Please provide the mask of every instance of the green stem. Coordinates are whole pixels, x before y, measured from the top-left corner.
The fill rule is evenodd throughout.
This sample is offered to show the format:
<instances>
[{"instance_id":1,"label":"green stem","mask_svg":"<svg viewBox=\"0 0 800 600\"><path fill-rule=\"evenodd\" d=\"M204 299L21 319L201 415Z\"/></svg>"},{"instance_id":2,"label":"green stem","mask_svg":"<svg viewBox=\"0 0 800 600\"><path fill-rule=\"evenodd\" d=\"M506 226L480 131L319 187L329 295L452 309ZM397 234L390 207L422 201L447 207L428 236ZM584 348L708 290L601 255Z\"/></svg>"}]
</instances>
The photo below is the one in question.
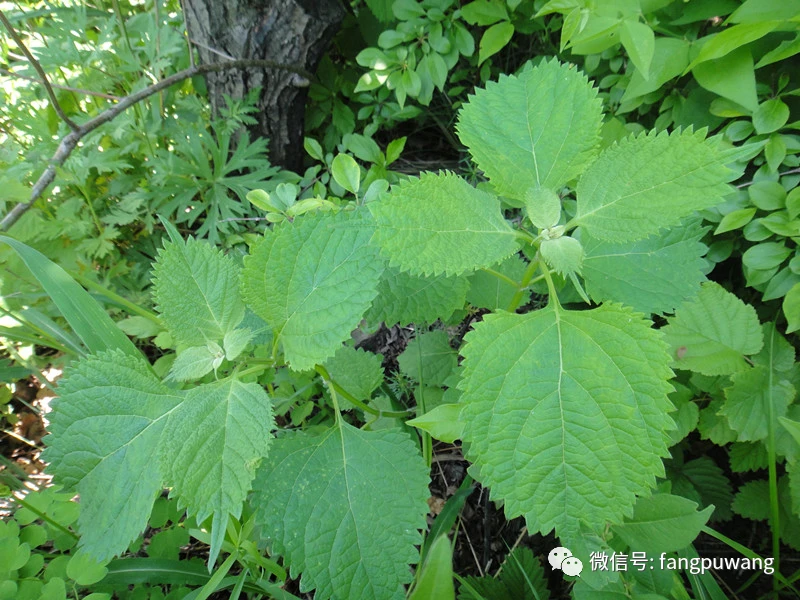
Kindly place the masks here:
<instances>
[{"instance_id":1,"label":"green stem","mask_svg":"<svg viewBox=\"0 0 800 600\"><path fill-rule=\"evenodd\" d=\"M15 496L14 499L19 505L36 514L39 518L73 538L78 540L79 536L66 527L57 522L47 515L22 498Z\"/></svg>"},{"instance_id":2,"label":"green stem","mask_svg":"<svg viewBox=\"0 0 800 600\"><path fill-rule=\"evenodd\" d=\"M529 263L523 275L522 279L518 284L514 283L517 290L509 303L508 312L515 312L519 307L524 296L525 289L529 286L534 275L539 266L539 262L535 260Z\"/></svg>"},{"instance_id":3,"label":"green stem","mask_svg":"<svg viewBox=\"0 0 800 600\"><path fill-rule=\"evenodd\" d=\"M516 289L520 284L509 277L490 268L482 268L481 271L491 275L503 281Z\"/></svg>"},{"instance_id":4,"label":"green stem","mask_svg":"<svg viewBox=\"0 0 800 600\"><path fill-rule=\"evenodd\" d=\"M417 402L418 406L417 415L424 415L427 411L424 399L424 388L421 344L417 344L419 382L418 383L418 392ZM429 469L432 464L432 440L430 434L423 430L419 430L419 434L421 439L422 449L423 456Z\"/></svg>"},{"instance_id":5,"label":"green stem","mask_svg":"<svg viewBox=\"0 0 800 600\"><path fill-rule=\"evenodd\" d=\"M555 286L550 272L547 267L541 259L537 253L537 262L540 262L542 265L543 276L544 276L548 289L549 301L555 303L554 307L558 308L560 307Z\"/></svg>"},{"instance_id":6,"label":"green stem","mask_svg":"<svg viewBox=\"0 0 800 600\"><path fill-rule=\"evenodd\" d=\"M408 411L397 412L393 411L382 411L366 404L356 398L331 378L324 366L320 365L316 365L315 370L331 388L358 408L372 415L380 417L397 418L402 418L408 416Z\"/></svg>"},{"instance_id":7,"label":"green stem","mask_svg":"<svg viewBox=\"0 0 800 600\"><path fill-rule=\"evenodd\" d=\"M145 318L162 327L161 319L154 313L128 300L116 293L93 281L85 276L71 270L69 274L86 288L106 297L115 303L125 308L131 313L136 314Z\"/></svg>"},{"instance_id":8,"label":"green stem","mask_svg":"<svg viewBox=\"0 0 800 600\"><path fill-rule=\"evenodd\" d=\"M769 354L770 358L768 388L768 400L767 404L768 410L768 436L767 440L769 492L770 500L770 522L772 537L772 553L776 565L780 565L780 514L777 479L777 461L775 443L775 422L776 416L774 412L772 394L774 388L772 362L773 354L771 346ZM777 592L779 588L777 576L778 572L777 567L773 577L773 590ZM774 341L775 329L773 328L770 344Z\"/></svg>"}]
</instances>

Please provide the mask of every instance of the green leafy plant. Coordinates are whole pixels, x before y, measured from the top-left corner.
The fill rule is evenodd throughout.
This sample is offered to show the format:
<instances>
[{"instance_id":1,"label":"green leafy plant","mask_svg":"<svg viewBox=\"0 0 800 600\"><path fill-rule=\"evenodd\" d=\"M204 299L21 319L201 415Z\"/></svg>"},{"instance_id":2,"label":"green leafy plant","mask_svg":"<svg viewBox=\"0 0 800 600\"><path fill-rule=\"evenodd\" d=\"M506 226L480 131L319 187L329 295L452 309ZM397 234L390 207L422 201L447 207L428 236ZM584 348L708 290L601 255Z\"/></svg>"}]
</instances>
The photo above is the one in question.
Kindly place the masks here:
<instances>
[{"instance_id":1,"label":"green leafy plant","mask_svg":"<svg viewBox=\"0 0 800 600\"><path fill-rule=\"evenodd\" d=\"M91 339L91 354L67 369L53 410L46 457L57 480L81 495L80 549L101 561L123 552L143 529L163 485L201 523L210 545L209 567L231 540L248 494L266 546L301 578L300 589L325 598L398 598L412 580L424 589L441 583L420 568L414 578L407 565L418 563L427 506L431 438L462 439L473 476L502 504L507 517L524 516L529 532L554 533L588 566L590 554L625 547L655 552L687 552L712 513L668 487L663 459L693 428L676 409L672 367L730 376L734 388L750 386L771 367L750 366L764 345L758 321L736 297L705 280L703 232L691 215L721 203L737 173L727 167L741 152L693 130L636 135L600 151L602 113L597 91L575 67L546 60L477 91L461 111L457 133L490 181L478 190L453 173L428 173L402 181L376 198L286 217L256 240L243 265L202 241L181 239L174 227L155 264L154 293L163 325L175 341L176 353L169 376L163 381L137 351L109 334ZM422 328L398 360L402 374L413 382L415 406L404 406L381 381L379 359L345 343L366 316L368 321L431 323L452 318L470 297L491 308L463 339L460 364L444 330ZM302 418L275 431L273 403L316 380L327 389L315 408L326 415L312 424ZM745 442L768 436L740 410L739 392L732 391L723 412ZM601 571L584 574L575 595L635 584ZM334 179L354 194L360 186L349 160L331 168ZM787 415L795 393L779 381L780 408L774 420ZM546 306L521 308L536 284L548 294ZM420 440L391 422L416 414ZM710 302L719 308L720 323L696 315ZM648 318L673 313L662 332ZM773 499L789 515L788 489ZM668 594L668 581L638 586ZM237 558L234 552L218 570L222 579ZM447 555L445 542L435 543L434 561ZM782 353L779 363L791 372L795 357ZM521 574L535 568L518 556ZM92 331L84 324L76 332L84 340ZM776 569L776 587L787 584ZM596 307L571 306L582 299Z\"/></svg>"}]
</instances>

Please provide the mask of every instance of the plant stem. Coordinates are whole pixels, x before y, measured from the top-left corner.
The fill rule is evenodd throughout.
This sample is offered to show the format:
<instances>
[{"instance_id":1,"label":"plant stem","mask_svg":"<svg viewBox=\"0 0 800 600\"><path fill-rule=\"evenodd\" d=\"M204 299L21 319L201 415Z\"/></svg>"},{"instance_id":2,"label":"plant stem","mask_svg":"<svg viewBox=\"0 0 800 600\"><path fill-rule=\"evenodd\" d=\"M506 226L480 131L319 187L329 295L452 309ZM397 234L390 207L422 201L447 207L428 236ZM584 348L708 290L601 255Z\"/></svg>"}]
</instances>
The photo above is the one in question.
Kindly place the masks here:
<instances>
[{"instance_id":1,"label":"plant stem","mask_svg":"<svg viewBox=\"0 0 800 600\"><path fill-rule=\"evenodd\" d=\"M71 270L69 274L85 287L106 297L110 300L125 308L130 312L136 314L145 318L160 326L162 325L160 318L154 313L146 309L131 302L123 297L95 282L85 276Z\"/></svg>"},{"instance_id":2,"label":"plant stem","mask_svg":"<svg viewBox=\"0 0 800 600\"><path fill-rule=\"evenodd\" d=\"M539 260L534 260L529 263L523 275L522 280L518 283L513 284L518 288L509 304L508 312L515 312L519 307L524 296L524 290L529 286L534 275L539 266Z\"/></svg>"},{"instance_id":3,"label":"plant stem","mask_svg":"<svg viewBox=\"0 0 800 600\"><path fill-rule=\"evenodd\" d=\"M509 277L493 269L489 268L482 268L480 270L497 278L501 280L515 288L519 288L519 283L515 281Z\"/></svg>"},{"instance_id":4,"label":"plant stem","mask_svg":"<svg viewBox=\"0 0 800 600\"><path fill-rule=\"evenodd\" d=\"M408 411L382 411L366 404L356 398L331 378L324 366L320 365L316 365L315 370L331 388L358 408L372 415L380 417L397 418L408 417Z\"/></svg>"},{"instance_id":5,"label":"plant stem","mask_svg":"<svg viewBox=\"0 0 800 600\"><path fill-rule=\"evenodd\" d=\"M40 518L71 537L78 540L79 536L66 527L57 522L47 515L29 503L23 498L14 495L14 500L21 506L34 513Z\"/></svg>"}]
</instances>

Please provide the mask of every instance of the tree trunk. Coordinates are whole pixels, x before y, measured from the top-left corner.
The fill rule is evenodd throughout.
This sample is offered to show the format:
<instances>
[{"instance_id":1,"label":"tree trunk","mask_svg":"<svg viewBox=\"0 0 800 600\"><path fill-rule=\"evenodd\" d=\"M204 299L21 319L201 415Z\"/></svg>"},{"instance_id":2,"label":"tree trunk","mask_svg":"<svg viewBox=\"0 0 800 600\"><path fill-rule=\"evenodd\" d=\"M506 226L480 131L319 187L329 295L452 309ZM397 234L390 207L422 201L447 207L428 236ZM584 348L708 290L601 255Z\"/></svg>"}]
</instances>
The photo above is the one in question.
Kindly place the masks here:
<instances>
[{"instance_id":1,"label":"tree trunk","mask_svg":"<svg viewBox=\"0 0 800 600\"><path fill-rule=\"evenodd\" d=\"M263 59L286 65L295 65L313 73L345 15L342 0L184 0L187 27L191 41L198 49L201 62L210 63L232 58ZM254 87L260 87L258 123L250 128L251 135L269 138L269 155L271 163L297 171L302 169L304 117L308 80L291 70L272 68L248 68L211 73L206 76L209 97L215 116L224 105L223 94L240 100Z\"/></svg>"}]
</instances>

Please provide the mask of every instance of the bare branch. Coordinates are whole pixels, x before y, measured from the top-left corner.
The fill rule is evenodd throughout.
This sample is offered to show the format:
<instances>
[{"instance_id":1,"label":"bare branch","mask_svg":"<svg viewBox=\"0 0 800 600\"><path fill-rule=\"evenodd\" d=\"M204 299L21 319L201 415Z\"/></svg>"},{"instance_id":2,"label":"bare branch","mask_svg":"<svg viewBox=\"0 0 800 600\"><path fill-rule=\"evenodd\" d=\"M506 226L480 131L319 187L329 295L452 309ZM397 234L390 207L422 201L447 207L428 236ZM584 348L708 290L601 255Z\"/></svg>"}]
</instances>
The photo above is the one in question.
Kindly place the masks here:
<instances>
[{"instance_id":1,"label":"bare branch","mask_svg":"<svg viewBox=\"0 0 800 600\"><path fill-rule=\"evenodd\" d=\"M57 99L46 74L37 59L33 56L1 9L0 11L0 20L24 55L39 75L49 97L54 109L59 117L75 132L79 127L70 119L66 115L63 111Z\"/></svg>"},{"instance_id":2,"label":"bare branch","mask_svg":"<svg viewBox=\"0 0 800 600\"><path fill-rule=\"evenodd\" d=\"M55 179L56 171L66 160L82 138L89 133L113 119L128 108L146 98L195 75L232 69L257 68L271 68L285 70L296 73L307 79L314 79L313 75L304 68L299 66L279 64L273 61L258 59L239 59L220 63L212 63L194 66L174 74L140 91L125 97L117 104L81 125L66 135L61 141L48 166L33 186L30 201L16 205L0 222L0 231L7 231L42 195Z\"/></svg>"}]
</instances>

